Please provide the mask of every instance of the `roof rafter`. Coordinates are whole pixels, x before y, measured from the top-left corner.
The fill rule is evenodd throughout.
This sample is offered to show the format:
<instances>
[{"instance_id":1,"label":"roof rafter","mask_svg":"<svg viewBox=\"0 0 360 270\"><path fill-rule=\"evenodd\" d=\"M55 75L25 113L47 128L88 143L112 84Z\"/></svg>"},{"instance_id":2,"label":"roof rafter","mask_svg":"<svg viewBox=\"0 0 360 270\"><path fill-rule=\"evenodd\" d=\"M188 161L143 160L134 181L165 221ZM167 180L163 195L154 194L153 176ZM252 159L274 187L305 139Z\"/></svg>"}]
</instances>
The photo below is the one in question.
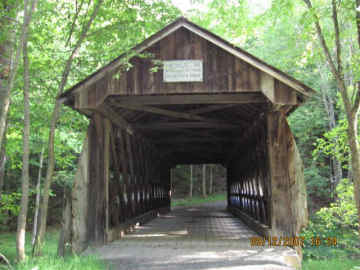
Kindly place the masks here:
<instances>
[{"instance_id":1,"label":"roof rafter","mask_svg":"<svg viewBox=\"0 0 360 270\"><path fill-rule=\"evenodd\" d=\"M233 125L222 122L224 123L198 122L165 122L161 123L140 124L136 124L132 125L137 129L142 130L164 130L176 128L197 129L239 129L242 127L240 126Z\"/></svg>"},{"instance_id":2,"label":"roof rafter","mask_svg":"<svg viewBox=\"0 0 360 270\"><path fill-rule=\"evenodd\" d=\"M156 107L145 106L135 105L121 104L117 104L114 102L109 102L114 106L115 106L127 109L141 111L146 112L163 115L168 117L184 119L196 121L200 121L207 122L219 125L223 125L224 121L209 118L196 115L197 114L192 114L190 113L173 111L165 109L161 109ZM229 126L235 128L238 126L234 125L226 124Z\"/></svg>"}]
</instances>

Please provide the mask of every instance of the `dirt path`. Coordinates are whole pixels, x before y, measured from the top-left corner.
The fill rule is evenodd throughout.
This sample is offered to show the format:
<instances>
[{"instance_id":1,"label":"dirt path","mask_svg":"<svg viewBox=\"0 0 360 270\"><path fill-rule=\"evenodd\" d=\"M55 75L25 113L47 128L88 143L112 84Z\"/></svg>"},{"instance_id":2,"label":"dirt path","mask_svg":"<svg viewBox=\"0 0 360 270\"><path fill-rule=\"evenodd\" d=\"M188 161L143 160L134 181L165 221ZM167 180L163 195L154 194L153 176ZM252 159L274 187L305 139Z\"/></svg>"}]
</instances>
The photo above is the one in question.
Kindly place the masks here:
<instances>
[{"instance_id":1,"label":"dirt path","mask_svg":"<svg viewBox=\"0 0 360 270\"><path fill-rule=\"evenodd\" d=\"M127 235L122 239L111 243L107 245L87 252L96 254L111 265L111 269L128 270L187 270L194 269L203 270L207 269L211 270L220 269L232 270L239 269L259 270L272 269L295 269L288 266L289 262L297 260L295 252L291 248L279 247L274 248L264 247L251 247L250 238L257 235L239 220L224 210L224 204L217 203L199 206L174 209L171 213L163 215L144 225L139 227L132 233Z\"/></svg>"}]
</instances>

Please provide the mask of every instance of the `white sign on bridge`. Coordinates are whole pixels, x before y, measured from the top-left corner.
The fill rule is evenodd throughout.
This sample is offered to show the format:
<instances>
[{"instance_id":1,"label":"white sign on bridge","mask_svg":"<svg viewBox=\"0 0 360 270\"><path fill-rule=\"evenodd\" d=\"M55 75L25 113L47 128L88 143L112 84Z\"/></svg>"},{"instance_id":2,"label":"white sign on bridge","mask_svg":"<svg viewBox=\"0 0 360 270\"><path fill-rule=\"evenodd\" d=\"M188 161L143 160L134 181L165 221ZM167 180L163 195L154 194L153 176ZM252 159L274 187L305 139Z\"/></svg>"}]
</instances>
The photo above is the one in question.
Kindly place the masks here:
<instances>
[{"instance_id":1,"label":"white sign on bridge","mask_svg":"<svg viewBox=\"0 0 360 270\"><path fill-rule=\"evenodd\" d=\"M163 78L164 82L203 82L203 60L171 60L169 61L164 61Z\"/></svg>"}]
</instances>

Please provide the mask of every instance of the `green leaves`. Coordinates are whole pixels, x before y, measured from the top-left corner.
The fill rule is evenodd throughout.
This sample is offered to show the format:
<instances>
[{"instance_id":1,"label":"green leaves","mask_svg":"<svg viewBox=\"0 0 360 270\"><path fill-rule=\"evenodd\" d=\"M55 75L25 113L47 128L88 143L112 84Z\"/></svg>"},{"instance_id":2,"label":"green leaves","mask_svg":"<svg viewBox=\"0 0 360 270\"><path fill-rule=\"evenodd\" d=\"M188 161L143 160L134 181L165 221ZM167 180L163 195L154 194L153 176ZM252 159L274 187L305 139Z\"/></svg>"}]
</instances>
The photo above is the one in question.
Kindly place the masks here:
<instances>
[{"instance_id":1,"label":"green leaves","mask_svg":"<svg viewBox=\"0 0 360 270\"><path fill-rule=\"evenodd\" d=\"M1 195L0 206L0 229L9 229L4 226L6 226L11 222L9 221L14 221L16 216L18 216L20 209L20 203L21 193L19 192L13 192L9 193L4 193Z\"/></svg>"},{"instance_id":2,"label":"green leaves","mask_svg":"<svg viewBox=\"0 0 360 270\"><path fill-rule=\"evenodd\" d=\"M348 125L346 120L340 120L337 127L325 133L324 133L323 137L318 138L314 144L315 148L313 152L314 159L318 159L321 154L332 157L336 158L343 163L345 168L348 168L349 163L350 159L350 150L348 142L347 131Z\"/></svg>"},{"instance_id":3,"label":"green leaves","mask_svg":"<svg viewBox=\"0 0 360 270\"><path fill-rule=\"evenodd\" d=\"M29 43L30 70L32 83L30 92L31 106L31 143L32 161L31 174L36 176L38 154L40 153L41 145L47 141L50 119L61 78L61 72L69 55L79 36L81 27L87 20L94 6L94 1L45 1L39 0L38 8L34 15L34 23L30 32ZM87 36L83 45L75 57L67 86L68 87L74 84L124 52L161 28L181 13L167 1L115 1L105 0ZM85 117L68 108L64 108L57 127L55 152L57 163L57 170L73 170L76 165L77 156L80 152L87 127L88 121ZM7 152L10 162L8 163L13 174L18 174L22 164L21 158L22 144L23 99L21 94L22 84L22 68L20 65L15 90L12 94L12 103L9 121ZM0 13L4 10L0 6Z\"/></svg>"},{"instance_id":4,"label":"green leaves","mask_svg":"<svg viewBox=\"0 0 360 270\"><path fill-rule=\"evenodd\" d=\"M358 230L359 225L357 220L357 213L354 198L354 187L350 180L345 178L338 185L336 189L337 200L328 207L321 208L314 216L308 227L304 230L302 234L308 242L304 250L304 254L305 258L313 258L318 259L347 257L353 255L360 254L360 250L358 246L358 239L359 235ZM328 246L326 242L329 237L332 238L336 237L337 241L337 246ZM316 237L320 238L322 242L321 246L315 246L311 244L311 239Z\"/></svg>"}]
</instances>

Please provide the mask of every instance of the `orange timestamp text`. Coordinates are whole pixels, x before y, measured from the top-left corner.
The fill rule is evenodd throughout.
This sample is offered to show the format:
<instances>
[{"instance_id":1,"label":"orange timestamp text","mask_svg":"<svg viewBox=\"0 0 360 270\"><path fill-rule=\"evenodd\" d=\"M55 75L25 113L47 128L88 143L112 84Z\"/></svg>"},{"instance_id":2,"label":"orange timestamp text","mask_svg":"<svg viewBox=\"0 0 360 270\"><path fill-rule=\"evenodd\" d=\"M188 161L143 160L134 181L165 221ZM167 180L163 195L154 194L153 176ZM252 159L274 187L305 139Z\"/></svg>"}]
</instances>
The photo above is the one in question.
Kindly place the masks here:
<instances>
[{"instance_id":1,"label":"orange timestamp text","mask_svg":"<svg viewBox=\"0 0 360 270\"><path fill-rule=\"evenodd\" d=\"M274 236L260 237L256 236L250 238L250 245L253 246L265 246L274 247L279 246L300 247L304 247L305 239L306 241L305 237L301 236L295 236L289 237L283 236L277 237L279 236ZM328 246L335 246L337 245L337 241L336 237L328 237L324 239L325 238L315 237L311 237L310 241L307 241L310 245L315 246L327 245Z\"/></svg>"}]
</instances>

